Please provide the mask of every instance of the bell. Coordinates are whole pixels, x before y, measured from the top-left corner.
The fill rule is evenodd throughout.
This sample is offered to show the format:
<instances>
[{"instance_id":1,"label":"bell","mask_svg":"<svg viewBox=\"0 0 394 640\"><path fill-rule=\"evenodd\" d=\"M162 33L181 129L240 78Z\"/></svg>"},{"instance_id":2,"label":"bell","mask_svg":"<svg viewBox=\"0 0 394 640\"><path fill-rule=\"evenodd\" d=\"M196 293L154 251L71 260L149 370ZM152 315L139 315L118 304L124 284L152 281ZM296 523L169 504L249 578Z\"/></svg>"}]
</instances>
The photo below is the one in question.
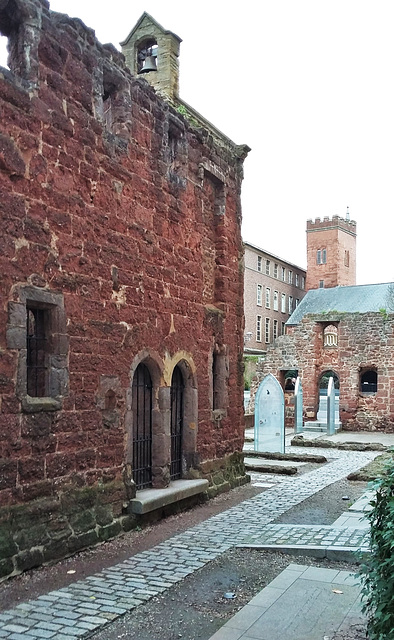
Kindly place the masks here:
<instances>
[{"instance_id":1,"label":"bell","mask_svg":"<svg viewBox=\"0 0 394 640\"><path fill-rule=\"evenodd\" d=\"M147 73L153 71L157 71L156 61L154 56L151 55L146 57L144 61L143 66L139 72L139 74Z\"/></svg>"}]
</instances>

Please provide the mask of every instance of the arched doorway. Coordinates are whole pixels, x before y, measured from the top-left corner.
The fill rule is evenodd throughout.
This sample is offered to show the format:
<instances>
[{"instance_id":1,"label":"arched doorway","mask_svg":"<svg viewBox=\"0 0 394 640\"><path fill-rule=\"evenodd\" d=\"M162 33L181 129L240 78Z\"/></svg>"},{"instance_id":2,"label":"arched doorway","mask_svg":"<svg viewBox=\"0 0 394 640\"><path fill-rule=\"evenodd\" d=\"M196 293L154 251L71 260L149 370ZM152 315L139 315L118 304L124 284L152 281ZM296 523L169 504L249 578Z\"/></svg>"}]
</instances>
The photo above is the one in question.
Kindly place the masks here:
<instances>
[{"instance_id":1,"label":"arched doorway","mask_svg":"<svg viewBox=\"0 0 394 640\"><path fill-rule=\"evenodd\" d=\"M317 421L323 423L327 423L327 393L329 380L332 376L334 382L335 394L335 422L339 424L339 393L340 383L338 375L332 370L323 371L319 380L319 407L317 415Z\"/></svg>"},{"instance_id":2,"label":"arched doorway","mask_svg":"<svg viewBox=\"0 0 394 640\"><path fill-rule=\"evenodd\" d=\"M182 478L182 455L184 408L184 382L182 373L178 364L174 369L171 382L171 449L170 472L171 481Z\"/></svg>"},{"instance_id":3,"label":"arched doorway","mask_svg":"<svg viewBox=\"0 0 394 640\"><path fill-rule=\"evenodd\" d=\"M133 438L133 458L132 462L133 476L137 489L142 489L152 486L152 380L147 366L142 363L138 365L133 378L132 389Z\"/></svg>"}]
</instances>

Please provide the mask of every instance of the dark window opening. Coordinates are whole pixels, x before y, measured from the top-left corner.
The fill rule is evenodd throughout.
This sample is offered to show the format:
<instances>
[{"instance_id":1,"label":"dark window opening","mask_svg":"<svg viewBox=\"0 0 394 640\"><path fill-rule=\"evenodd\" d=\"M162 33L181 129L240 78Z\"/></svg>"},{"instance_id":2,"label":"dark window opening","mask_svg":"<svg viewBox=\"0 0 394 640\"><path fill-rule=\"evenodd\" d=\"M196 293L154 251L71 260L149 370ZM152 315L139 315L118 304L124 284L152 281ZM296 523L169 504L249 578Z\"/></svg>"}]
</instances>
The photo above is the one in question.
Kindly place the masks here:
<instances>
[{"instance_id":1,"label":"dark window opening","mask_svg":"<svg viewBox=\"0 0 394 640\"><path fill-rule=\"evenodd\" d=\"M334 378L333 379L334 385L335 390L339 391L340 385L339 379L337 374L333 371L332 370L328 370L323 373L321 377L319 382L319 386L320 394L326 394L329 382L330 377Z\"/></svg>"},{"instance_id":2,"label":"dark window opening","mask_svg":"<svg viewBox=\"0 0 394 640\"><path fill-rule=\"evenodd\" d=\"M44 397L48 395L48 337L49 315L48 309L32 308L27 308L27 394L32 397Z\"/></svg>"},{"instance_id":3,"label":"dark window opening","mask_svg":"<svg viewBox=\"0 0 394 640\"><path fill-rule=\"evenodd\" d=\"M282 372L283 378L283 383L284 391L289 392L289 391L294 393L296 380L298 376L298 370L286 370Z\"/></svg>"},{"instance_id":4,"label":"dark window opening","mask_svg":"<svg viewBox=\"0 0 394 640\"><path fill-rule=\"evenodd\" d=\"M148 369L144 364L140 364L137 368L133 379L132 392L133 434L133 478L138 490L152 486L152 383L150 374Z\"/></svg>"},{"instance_id":5,"label":"dark window opening","mask_svg":"<svg viewBox=\"0 0 394 640\"><path fill-rule=\"evenodd\" d=\"M377 393L377 372L374 370L366 370L360 373L360 391L363 393Z\"/></svg>"},{"instance_id":6,"label":"dark window opening","mask_svg":"<svg viewBox=\"0 0 394 640\"><path fill-rule=\"evenodd\" d=\"M183 377L180 369L177 365L174 370L172 378L171 389L171 453L170 474L171 480L181 479L182 475L182 437L183 425L184 403L184 386Z\"/></svg>"}]
</instances>

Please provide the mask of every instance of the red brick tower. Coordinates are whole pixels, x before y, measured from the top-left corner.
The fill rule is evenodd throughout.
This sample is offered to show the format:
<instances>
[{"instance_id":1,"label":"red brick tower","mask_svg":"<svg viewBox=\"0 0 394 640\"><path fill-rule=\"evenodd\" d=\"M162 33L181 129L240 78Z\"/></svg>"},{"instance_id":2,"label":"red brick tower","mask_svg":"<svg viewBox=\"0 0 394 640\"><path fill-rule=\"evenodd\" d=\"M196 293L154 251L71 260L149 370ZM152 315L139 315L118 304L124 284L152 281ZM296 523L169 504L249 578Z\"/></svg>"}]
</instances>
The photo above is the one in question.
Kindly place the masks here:
<instances>
[{"instance_id":1,"label":"red brick tower","mask_svg":"<svg viewBox=\"0 0 394 640\"><path fill-rule=\"evenodd\" d=\"M307 221L307 266L306 289L327 288L338 286L356 285L356 222L351 220L347 211L346 218L333 216L332 220L328 217Z\"/></svg>"}]
</instances>

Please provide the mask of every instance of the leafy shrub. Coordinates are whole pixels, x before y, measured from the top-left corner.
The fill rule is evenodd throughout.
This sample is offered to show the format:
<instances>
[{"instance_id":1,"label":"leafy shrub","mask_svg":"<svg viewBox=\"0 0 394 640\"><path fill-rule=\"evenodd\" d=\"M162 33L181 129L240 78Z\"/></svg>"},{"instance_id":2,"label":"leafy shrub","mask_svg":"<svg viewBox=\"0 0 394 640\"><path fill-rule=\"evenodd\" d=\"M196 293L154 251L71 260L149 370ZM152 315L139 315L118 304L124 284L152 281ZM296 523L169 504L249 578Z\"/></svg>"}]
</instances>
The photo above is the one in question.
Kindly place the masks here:
<instances>
[{"instance_id":1,"label":"leafy shrub","mask_svg":"<svg viewBox=\"0 0 394 640\"><path fill-rule=\"evenodd\" d=\"M373 509L367 514L371 527L371 554L363 558L359 573L362 583L363 611L368 615L368 637L372 640L394 640L394 461L392 456L390 464L375 485L376 491L376 497L371 503Z\"/></svg>"}]
</instances>

